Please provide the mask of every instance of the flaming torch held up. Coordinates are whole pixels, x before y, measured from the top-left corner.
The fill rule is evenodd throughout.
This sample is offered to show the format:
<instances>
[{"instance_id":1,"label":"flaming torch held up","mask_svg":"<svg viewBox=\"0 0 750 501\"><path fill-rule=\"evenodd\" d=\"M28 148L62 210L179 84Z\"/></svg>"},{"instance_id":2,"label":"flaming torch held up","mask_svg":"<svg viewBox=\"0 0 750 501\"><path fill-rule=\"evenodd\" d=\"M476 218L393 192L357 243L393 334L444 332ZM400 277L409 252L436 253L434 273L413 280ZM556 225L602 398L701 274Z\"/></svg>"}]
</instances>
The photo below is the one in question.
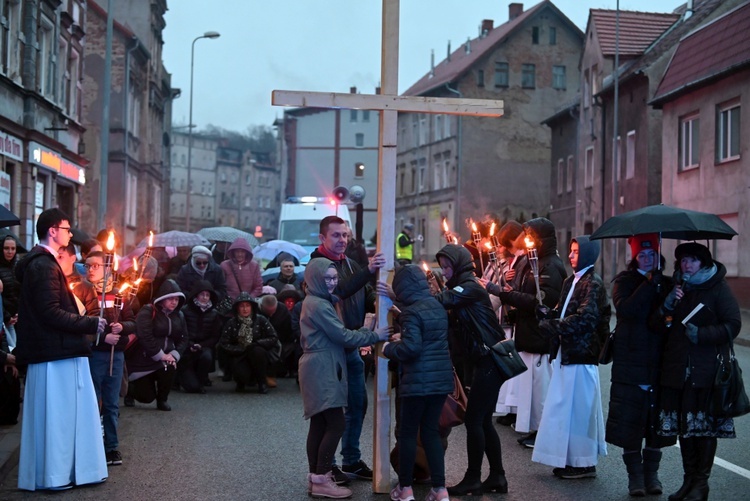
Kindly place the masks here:
<instances>
[{"instance_id":1,"label":"flaming torch held up","mask_svg":"<svg viewBox=\"0 0 750 501\"><path fill-rule=\"evenodd\" d=\"M496 225L495 221L491 224L490 231L490 236L491 242L493 247L497 250L497 248L501 246L497 235L495 235Z\"/></svg>"},{"instance_id":2,"label":"flaming torch held up","mask_svg":"<svg viewBox=\"0 0 750 501\"><path fill-rule=\"evenodd\" d=\"M478 231L476 223L471 220L472 238L476 248L479 255L480 263L480 268L483 274L484 269L483 262L483 253L482 249L480 245L482 237L480 232Z\"/></svg>"},{"instance_id":3,"label":"flaming torch held up","mask_svg":"<svg viewBox=\"0 0 750 501\"><path fill-rule=\"evenodd\" d=\"M108 280L108 274L112 266L114 254L114 248L115 240L113 231L109 231L108 237L106 243L106 251L104 257L103 283L102 288L100 311L100 318L104 318L104 311L106 307L106 287ZM97 336L96 345L98 346L100 338L98 334Z\"/></svg>"},{"instance_id":4,"label":"flaming torch held up","mask_svg":"<svg viewBox=\"0 0 750 501\"><path fill-rule=\"evenodd\" d=\"M527 248L527 256L532 269L533 276L535 281L536 289L537 300L540 305L542 305L542 297L540 287L539 279L538 258L538 254L534 241L530 237L526 236L524 240Z\"/></svg>"},{"instance_id":5,"label":"flaming torch held up","mask_svg":"<svg viewBox=\"0 0 750 501\"><path fill-rule=\"evenodd\" d=\"M432 271L426 262L422 261L422 266L427 278L428 283L432 286L438 291L442 290L442 285Z\"/></svg>"},{"instance_id":6,"label":"flaming torch held up","mask_svg":"<svg viewBox=\"0 0 750 501\"><path fill-rule=\"evenodd\" d=\"M500 270L498 269L497 256L496 250L491 243L487 242L486 241L485 245L489 258L490 264L495 273L495 276L500 276Z\"/></svg>"},{"instance_id":7,"label":"flaming torch held up","mask_svg":"<svg viewBox=\"0 0 750 501\"><path fill-rule=\"evenodd\" d=\"M129 286L129 284L123 283L116 292L113 306L114 306L115 319L113 323L119 323L120 314L123 308L123 293ZM111 345L110 358L109 373L110 378L113 372L113 361L114 357L115 345ZM114 269L117 269L116 264ZM117 263L116 259L114 263Z\"/></svg>"},{"instance_id":8,"label":"flaming torch held up","mask_svg":"<svg viewBox=\"0 0 750 501\"><path fill-rule=\"evenodd\" d=\"M444 235L447 244L451 244L455 243L454 239L451 234L448 227L447 218L444 218L442 223L443 227Z\"/></svg>"}]
</instances>

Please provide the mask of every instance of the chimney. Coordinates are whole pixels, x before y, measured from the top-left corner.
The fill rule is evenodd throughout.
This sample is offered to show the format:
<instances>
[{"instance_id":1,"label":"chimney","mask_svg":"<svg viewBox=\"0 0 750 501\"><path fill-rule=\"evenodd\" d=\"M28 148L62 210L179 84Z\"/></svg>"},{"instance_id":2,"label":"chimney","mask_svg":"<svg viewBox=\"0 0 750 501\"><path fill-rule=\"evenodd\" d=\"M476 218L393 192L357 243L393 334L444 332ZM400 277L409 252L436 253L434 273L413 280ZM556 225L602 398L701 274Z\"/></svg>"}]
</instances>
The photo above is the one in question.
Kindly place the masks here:
<instances>
[{"instance_id":1,"label":"chimney","mask_svg":"<svg viewBox=\"0 0 750 501\"><path fill-rule=\"evenodd\" d=\"M431 64L430 77L433 77L435 73L434 71L435 67L435 58L434 49L432 49L431 52Z\"/></svg>"},{"instance_id":2,"label":"chimney","mask_svg":"<svg viewBox=\"0 0 750 501\"><path fill-rule=\"evenodd\" d=\"M466 54L470 54L471 52L471 38L469 37L467 37L467 41L465 45L465 52Z\"/></svg>"},{"instance_id":3,"label":"chimney","mask_svg":"<svg viewBox=\"0 0 750 501\"><path fill-rule=\"evenodd\" d=\"M692 0L688 0L687 2L686 9L684 15L684 20L686 20L693 16L694 10L694 1Z\"/></svg>"},{"instance_id":4,"label":"chimney","mask_svg":"<svg viewBox=\"0 0 750 501\"><path fill-rule=\"evenodd\" d=\"M381 93L381 89L380 85L379 85L375 87L375 93L376 95L380 95Z\"/></svg>"},{"instance_id":5,"label":"chimney","mask_svg":"<svg viewBox=\"0 0 750 501\"><path fill-rule=\"evenodd\" d=\"M451 58L451 43L449 39L447 46L447 62L450 62Z\"/></svg>"},{"instance_id":6,"label":"chimney","mask_svg":"<svg viewBox=\"0 0 750 501\"><path fill-rule=\"evenodd\" d=\"M493 29L493 20L491 19L483 19L481 25L481 36L484 37Z\"/></svg>"},{"instance_id":7,"label":"chimney","mask_svg":"<svg viewBox=\"0 0 750 501\"><path fill-rule=\"evenodd\" d=\"M509 4L509 21L511 21L520 16L523 12L523 4L521 3L513 3Z\"/></svg>"},{"instance_id":8,"label":"chimney","mask_svg":"<svg viewBox=\"0 0 750 501\"><path fill-rule=\"evenodd\" d=\"M355 94L357 94L357 87L355 86L351 86L350 89L350 93Z\"/></svg>"}]
</instances>

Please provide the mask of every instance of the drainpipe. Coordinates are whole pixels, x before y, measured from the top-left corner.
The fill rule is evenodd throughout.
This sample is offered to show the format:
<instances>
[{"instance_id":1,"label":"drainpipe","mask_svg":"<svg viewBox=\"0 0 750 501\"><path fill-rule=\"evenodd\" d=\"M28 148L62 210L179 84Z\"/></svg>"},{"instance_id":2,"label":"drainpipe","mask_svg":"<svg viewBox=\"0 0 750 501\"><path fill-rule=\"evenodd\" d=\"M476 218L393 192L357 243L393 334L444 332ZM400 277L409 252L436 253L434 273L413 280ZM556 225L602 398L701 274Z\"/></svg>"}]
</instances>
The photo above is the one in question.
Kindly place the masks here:
<instances>
[{"instance_id":1,"label":"drainpipe","mask_svg":"<svg viewBox=\"0 0 750 501\"><path fill-rule=\"evenodd\" d=\"M123 139L124 159L124 165L123 182L126 188L124 193L127 195L129 191L128 181L129 159L129 110L130 72L130 66L131 52L137 48L142 46L138 38L134 35L129 42L133 45L127 48L125 56L125 83L123 97L123 123L124 135ZM127 210L123 210L122 223L122 235L124 235L127 225ZM128 207L128 201L126 198L124 206Z\"/></svg>"},{"instance_id":2,"label":"drainpipe","mask_svg":"<svg viewBox=\"0 0 750 501\"><path fill-rule=\"evenodd\" d=\"M457 156L456 169L457 173L456 196L456 219L454 223L456 230L459 224L461 214L460 210L461 204L461 180L462 148L462 121L463 117L461 115L457 115L458 119L457 124ZM456 94L458 98L462 98L461 92L456 89L451 88L449 84L445 84L445 88L450 92Z\"/></svg>"}]
</instances>

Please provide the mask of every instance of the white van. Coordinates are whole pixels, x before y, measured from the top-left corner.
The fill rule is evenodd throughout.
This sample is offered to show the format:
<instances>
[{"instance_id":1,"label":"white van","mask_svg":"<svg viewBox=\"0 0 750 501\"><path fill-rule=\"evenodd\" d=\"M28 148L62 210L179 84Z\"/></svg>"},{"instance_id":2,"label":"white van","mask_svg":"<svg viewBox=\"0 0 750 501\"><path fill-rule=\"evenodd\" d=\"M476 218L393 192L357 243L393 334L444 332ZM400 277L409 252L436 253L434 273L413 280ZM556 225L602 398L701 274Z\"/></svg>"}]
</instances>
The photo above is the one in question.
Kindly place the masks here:
<instances>
[{"instance_id":1,"label":"white van","mask_svg":"<svg viewBox=\"0 0 750 501\"><path fill-rule=\"evenodd\" d=\"M346 205L331 204L326 198L312 197L290 197L286 203L282 204L279 222L278 239L288 241L302 246L310 253L320 245L319 234L319 225L321 220L328 216L335 215L346 221L352 227L349 211ZM301 264L306 264L310 258L309 254L301 260Z\"/></svg>"}]
</instances>

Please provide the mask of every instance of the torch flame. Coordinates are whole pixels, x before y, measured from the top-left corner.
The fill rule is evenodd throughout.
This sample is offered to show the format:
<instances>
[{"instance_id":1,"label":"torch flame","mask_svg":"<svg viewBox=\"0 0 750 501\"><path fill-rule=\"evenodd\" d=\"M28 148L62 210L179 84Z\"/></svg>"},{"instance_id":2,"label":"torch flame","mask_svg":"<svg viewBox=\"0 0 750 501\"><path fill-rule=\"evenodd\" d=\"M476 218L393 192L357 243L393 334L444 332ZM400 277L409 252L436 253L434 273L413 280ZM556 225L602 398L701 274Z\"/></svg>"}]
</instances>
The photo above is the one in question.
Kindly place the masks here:
<instances>
[{"instance_id":1,"label":"torch flame","mask_svg":"<svg viewBox=\"0 0 750 501\"><path fill-rule=\"evenodd\" d=\"M535 247L535 245L534 240L527 236L524 239L525 243L527 248L531 249Z\"/></svg>"},{"instance_id":2,"label":"torch flame","mask_svg":"<svg viewBox=\"0 0 750 501\"><path fill-rule=\"evenodd\" d=\"M447 222L447 218L444 218L443 221L443 228L445 233L447 233L449 232L449 228Z\"/></svg>"},{"instance_id":3,"label":"torch flame","mask_svg":"<svg viewBox=\"0 0 750 501\"><path fill-rule=\"evenodd\" d=\"M117 272L119 267L119 260L116 254L114 256L114 260L113 269L116 273Z\"/></svg>"},{"instance_id":4,"label":"torch flame","mask_svg":"<svg viewBox=\"0 0 750 501\"><path fill-rule=\"evenodd\" d=\"M126 282L119 286L119 293L122 293L130 287L130 284Z\"/></svg>"},{"instance_id":5,"label":"torch flame","mask_svg":"<svg viewBox=\"0 0 750 501\"><path fill-rule=\"evenodd\" d=\"M485 242L485 245L488 250L491 250L492 249L492 245L488 242Z\"/></svg>"},{"instance_id":6,"label":"torch flame","mask_svg":"<svg viewBox=\"0 0 750 501\"><path fill-rule=\"evenodd\" d=\"M453 244L458 245L458 238L455 236L451 237L453 238Z\"/></svg>"},{"instance_id":7,"label":"torch flame","mask_svg":"<svg viewBox=\"0 0 750 501\"><path fill-rule=\"evenodd\" d=\"M472 230L475 234L478 230L477 229L476 223L472 221L471 224Z\"/></svg>"},{"instance_id":8,"label":"torch flame","mask_svg":"<svg viewBox=\"0 0 750 501\"><path fill-rule=\"evenodd\" d=\"M107 251L111 253L114 248L115 242L114 232L113 231L109 231L109 232L106 244Z\"/></svg>"},{"instance_id":9,"label":"torch flame","mask_svg":"<svg viewBox=\"0 0 750 501\"><path fill-rule=\"evenodd\" d=\"M429 270L429 268L426 262L423 261L422 264L422 266L425 272L428 272Z\"/></svg>"},{"instance_id":10,"label":"torch flame","mask_svg":"<svg viewBox=\"0 0 750 501\"><path fill-rule=\"evenodd\" d=\"M494 236L495 229L496 227L496 223L493 222L491 225L490 232L490 236Z\"/></svg>"},{"instance_id":11,"label":"torch flame","mask_svg":"<svg viewBox=\"0 0 750 501\"><path fill-rule=\"evenodd\" d=\"M133 271L136 272L138 271L138 267L137 260L136 258L133 258Z\"/></svg>"},{"instance_id":12,"label":"torch flame","mask_svg":"<svg viewBox=\"0 0 750 501\"><path fill-rule=\"evenodd\" d=\"M153 241L154 235L153 231L149 231L149 235L148 248L153 247Z\"/></svg>"},{"instance_id":13,"label":"torch flame","mask_svg":"<svg viewBox=\"0 0 750 501\"><path fill-rule=\"evenodd\" d=\"M139 278L134 282L134 286L138 286L141 283L142 279L143 278Z\"/></svg>"}]
</instances>

